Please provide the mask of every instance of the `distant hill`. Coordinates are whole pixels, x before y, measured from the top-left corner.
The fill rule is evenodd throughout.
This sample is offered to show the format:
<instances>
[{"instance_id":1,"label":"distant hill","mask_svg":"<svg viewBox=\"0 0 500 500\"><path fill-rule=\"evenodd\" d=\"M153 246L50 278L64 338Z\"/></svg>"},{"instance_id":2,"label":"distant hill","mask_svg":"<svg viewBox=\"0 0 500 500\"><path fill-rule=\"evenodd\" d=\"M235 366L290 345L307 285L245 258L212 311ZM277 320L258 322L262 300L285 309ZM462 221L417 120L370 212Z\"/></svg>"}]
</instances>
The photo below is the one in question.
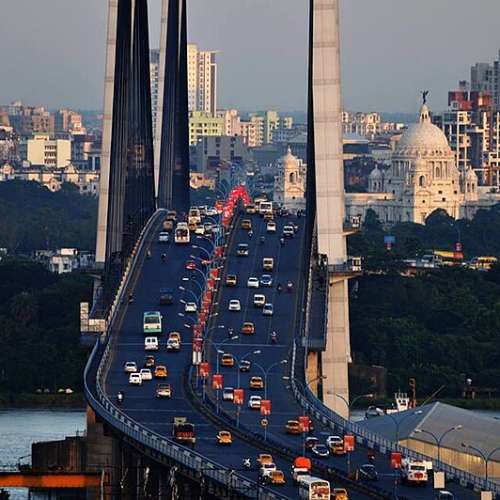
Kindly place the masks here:
<instances>
[{"instance_id":1,"label":"distant hill","mask_svg":"<svg viewBox=\"0 0 500 500\"><path fill-rule=\"evenodd\" d=\"M54 249L62 247L74 247L84 250L94 250L95 244L97 213L97 199L86 195L80 195L76 186L65 183L60 191L53 193L38 183L15 180L0 183L0 247L6 247L10 253L28 253L34 250L45 249Z\"/></svg>"}]
</instances>

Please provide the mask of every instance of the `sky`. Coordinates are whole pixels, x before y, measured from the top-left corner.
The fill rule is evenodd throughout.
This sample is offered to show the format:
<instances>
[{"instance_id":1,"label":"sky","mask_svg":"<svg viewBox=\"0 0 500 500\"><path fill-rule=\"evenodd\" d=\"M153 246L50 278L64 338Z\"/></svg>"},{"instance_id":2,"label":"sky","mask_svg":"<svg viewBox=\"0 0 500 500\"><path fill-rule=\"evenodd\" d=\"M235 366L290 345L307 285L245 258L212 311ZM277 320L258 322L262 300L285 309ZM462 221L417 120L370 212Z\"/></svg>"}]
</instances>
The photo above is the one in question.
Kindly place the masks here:
<instances>
[{"instance_id":1,"label":"sky","mask_svg":"<svg viewBox=\"0 0 500 500\"><path fill-rule=\"evenodd\" d=\"M490 62L497 58L500 47L500 0L341 0L342 71L344 107L350 110L374 110L392 112L415 112L420 100L419 90L430 89L430 106L437 111L445 108L447 91L456 87L458 80L469 78L470 65L479 61ZM236 107L243 110L261 109L304 110L306 106L307 32L308 0L188 0L188 40L201 48L219 50L218 107ZM65 106L81 109L101 109L102 103L107 7L107 0L1 0L0 103L7 103L18 98L29 104L45 105L50 108ZM159 46L159 24L160 0L149 0L151 23L151 47Z\"/></svg>"}]
</instances>

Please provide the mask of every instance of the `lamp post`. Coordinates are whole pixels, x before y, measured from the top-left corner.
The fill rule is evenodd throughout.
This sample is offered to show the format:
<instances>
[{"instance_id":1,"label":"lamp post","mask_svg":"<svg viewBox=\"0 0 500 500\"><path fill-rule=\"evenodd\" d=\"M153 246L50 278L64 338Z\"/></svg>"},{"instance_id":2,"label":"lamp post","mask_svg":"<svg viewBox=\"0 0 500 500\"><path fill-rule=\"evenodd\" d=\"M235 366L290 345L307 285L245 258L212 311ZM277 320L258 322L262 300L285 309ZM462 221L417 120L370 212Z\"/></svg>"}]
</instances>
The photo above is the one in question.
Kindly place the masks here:
<instances>
[{"instance_id":1,"label":"lamp post","mask_svg":"<svg viewBox=\"0 0 500 500\"><path fill-rule=\"evenodd\" d=\"M190 293L194 298L196 303L199 305L200 300L201 296L200 294L196 294L191 290L184 288L186 287L179 286L178 289L183 292L186 293ZM180 302L185 304L185 302L182 298L180 301Z\"/></svg>"},{"instance_id":2,"label":"lamp post","mask_svg":"<svg viewBox=\"0 0 500 500\"><path fill-rule=\"evenodd\" d=\"M404 416L398 421L392 414L388 413L385 415L387 416L391 418L391 419L394 423L396 427L395 441L396 445L397 446L399 439L399 433L400 425L409 417L422 414L424 412L421 410L416 410L418 411L408 413L408 414Z\"/></svg>"},{"instance_id":3,"label":"lamp post","mask_svg":"<svg viewBox=\"0 0 500 500\"><path fill-rule=\"evenodd\" d=\"M203 292L203 288L197 280L187 277L183 277L180 279L184 282L190 282L195 283L200 291L200 294L204 293Z\"/></svg>"},{"instance_id":4,"label":"lamp post","mask_svg":"<svg viewBox=\"0 0 500 500\"><path fill-rule=\"evenodd\" d=\"M489 462L492 457L496 452L500 451L500 447L493 449L487 456L484 452L477 448L471 445L470 445L463 442L462 441L461 446L466 449L470 449L477 452L483 459L485 463L485 480L487 483L489 479L488 476L488 466Z\"/></svg>"},{"instance_id":5,"label":"lamp post","mask_svg":"<svg viewBox=\"0 0 500 500\"><path fill-rule=\"evenodd\" d=\"M438 464L440 461L440 450L441 444L445 437L451 432L462 429L464 427L460 424L448 429L444 432L438 437L432 432L424 429L418 428L413 431L413 434L420 434L420 433L429 435L435 440L437 447L437 458Z\"/></svg>"},{"instance_id":6,"label":"lamp post","mask_svg":"<svg viewBox=\"0 0 500 500\"><path fill-rule=\"evenodd\" d=\"M351 412L351 410L353 406L356 401L362 398L373 398L375 394L369 393L368 394L364 394L356 396L349 404L349 402L345 397L339 394L335 394L335 396L342 400L346 405L348 410L348 419L347 417L348 422L350 422Z\"/></svg>"}]
</instances>

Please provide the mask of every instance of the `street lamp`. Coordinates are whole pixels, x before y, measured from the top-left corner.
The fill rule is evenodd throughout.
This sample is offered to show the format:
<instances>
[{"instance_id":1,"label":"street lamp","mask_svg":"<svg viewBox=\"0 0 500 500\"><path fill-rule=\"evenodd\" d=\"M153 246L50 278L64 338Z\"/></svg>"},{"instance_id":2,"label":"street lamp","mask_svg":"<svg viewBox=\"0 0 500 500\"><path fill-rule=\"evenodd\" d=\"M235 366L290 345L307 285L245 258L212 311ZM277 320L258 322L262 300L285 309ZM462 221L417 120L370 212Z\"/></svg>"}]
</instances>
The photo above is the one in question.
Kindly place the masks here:
<instances>
[{"instance_id":1,"label":"street lamp","mask_svg":"<svg viewBox=\"0 0 500 500\"><path fill-rule=\"evenodd\" d=\"M203 288L197 280L193 278L186 277L183 277L180 279L184 282L190 282L195 283L200 291L200 294L204 293L203 292Z\"/></svg>"},{"instance_id":2,"label":"street lamp","mask_svg":"<svg viewBox=\"0 0 500 500\"><path fill-rule=\"evenodd\" d=\"M279 365L283 365L288 363L288 362L287 358L272 364L266 369L265 369L259 364L255 362L254 363L262 372L264 376L264 399L267 399L267 378L270 371L274 367Z\"/></svg>"},{"instance_id":3,"label":"street lamp","mask_svg":"<svg viewBox=\"0 0 500 500\"><path fill-rule=\"evenodd\" d=\"M398 444L399 440L399 433L400 425L409 417L422 414L424 412L421 410L416 410L418 411L408 413L408 414L404 416L398 421L392 414L388 413L386 415L391 418L391 419L394 423L396 427L395 441L396 445Z\"/></svg>"},{"instance_id":4,"label":"street lamp","mask_svg":"<svg viewBox=\"0 0 500 500\"><path fill-rule=\"evenodd\" d=\"M178 288L180 291L190 293L194 298L196 303L198 304L200 301L201 295L197 295L191 290L184 288L186 287L180 286ZM180 301L181 303L185 303L185 300L184 302L182 298Z\"/></svg>"},{"instance_id":5,"label":"street lamp","mask_svg":"<svg viewBox=\"0 0 500 500\"><path fill-rule=\"evenodd\" d=\"M353 406L356 401L362 398L373 398L374 394L370 393L368 394L364 394L356 396L349 404L348 400L345 397L339 394L335 394L335 396L342 400L346 405L348 410L348 419L346 420L350 421L351 411L351 410Z\"/></svg>"},{"instance_id":6,"label":"street lamp","mask_svg":"<svg viewBox=\"0 0 500 500\"><path fill-rule=\"evenodd\" d=\"M459 430L464 427L460 424L447 429L444 433L442 433L440 437L436 436L433 432L419 428L415 429L412 434L426 434L431 436L435 440L437 447L437 458L438 464L440 461L440 450L441 444L446 435L453 431Z\"/></svg>"},{"instance_id":7,"label":"street lamp","mask_svg":"<svg viewBox=\"0 0 500 500\"><path fill-rule=\"evenodd\" d=\"M496 452L500 451L500 447L498 447L494 449L487 455L479 449L463 442L462 441L461 446L466 449L470 449L477 452L483 459L485 463L485 481L488 482L488 466L489 462L492 457Z\"/></svg>"},{"instance_id":8,"label":"street lamp","mask_svg":"<svg viewBox=\"0 0 500 500\"><path fill-rule=\"evenodd\" d=\"M214 251L210 252L205 248L197 245L192 245L192 246L193 249L197 249L201 251L204 251L210 260L213 256L213 252ZM198 257L191 255L189 256L192 258L198 258ZM209 239L208 241L210 241Z\"/></svg>"}]
</instances>

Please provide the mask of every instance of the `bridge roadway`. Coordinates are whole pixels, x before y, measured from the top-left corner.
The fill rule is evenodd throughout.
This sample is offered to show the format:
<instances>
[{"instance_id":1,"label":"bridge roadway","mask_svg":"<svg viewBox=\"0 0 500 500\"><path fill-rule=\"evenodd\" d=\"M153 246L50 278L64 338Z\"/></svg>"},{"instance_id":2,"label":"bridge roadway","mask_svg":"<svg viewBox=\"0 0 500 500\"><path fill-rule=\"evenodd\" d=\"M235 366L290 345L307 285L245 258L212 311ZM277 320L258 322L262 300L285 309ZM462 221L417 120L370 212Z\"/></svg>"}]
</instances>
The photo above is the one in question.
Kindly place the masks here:
<instances>
[{"instance_id":1,"label":"bridge roadway","mask_svg":"<svg viewBox=\"0 0 500 500\"><path fill-rule=\"evenodd\" d=\"M107 376L105 387L106 393L111 400L115 402L118 391L124 391L125 397L121 409L128 416L147 428L167 438L172 437L172 422L174 417L187 417L189 421L195 425L197 441L195 451L227 468L237 470L239 474L253 481L257 479L257 470L241 470L243 459L247 457L254 457L262 451L242 441L235 439L230 447L222 449L216 444L215 436L220 429L194 410L187 398L183 381L185 370L192 362L191 332L183 325L191 323L190 314L182 318L177 314L185 311L180 299L193 300L192 294L178 290L179 285L186 287L186 282L181 280L183 276L202 283L201 275L196 271L185 271L185 263L195 251L191 245L203 246L210 250L211 244L198 239L188 245L180 245L159 243L156 235L151 246L152 257L144 260L143 267L134 289L134 302L127 306L119 332L112 363ZM156 364L165 364L168 370L168 378L142 382L142 386L132 386L128 384L128 375L122 370L126 361L135 361L140 369L143 365L144 359L147 354L155 355ZM143 311L161 311L163 316L163 332L159 337L161 349L157 352L144 352ZM166 350L166 339L170 331L179 331L182 335L182 346L180 352L170 354ZM158 399L154 396L157 381L164 381L172 384L173 394L171 399ZM159 290L163 287L174 289L175 300L173 305L159 306ZM296 497L296 488L289 482L283 486L271 488L277 496ZM277 460L277 467L288 471L292 465L283 460ZM191 281L189 290L199 294L198 286ZM167 257L165 264L161 260L161 253L166 253Z\"/></svg>"},{"instance_id":2,"label":"bridge roadway","mask_svg":"<svg viewBox=\"0 0 500 500\"><path fill-rule=\"evenodd\" d=\"M251 376L263 376L262 370L257 367L257 363L265 370L269 370L267 379L267 395L273 406L267 429L267 436L300 454L302 454L302 437L285 434L286 420L295 419L303 413L287 387L290 383L282 379L288 372L287 366L291 361L291 348L294 338L298 333L298 316L296 312L300 302L298 293L277 292L277 283L285 284L289 279L295 286L305 273L301 267L304 240L304 218L289 217L276 219L277 233L267 233L265 220L256 215L244 217L252 220L253 236L249 238L247 231L238 227L228 255L224 273L237 275L238 282L236 287L224 287L219 298L219 312L216 325L225 327L211 329L214 347L219 345L221 350L232 353L237 359L243 357L253 363L250 373L240 373L241 387L245 389L245 403L251 394L264 396L264 390L249 390L249 380ZM393 490L394 480L387 456L377 453L374 463L381 477L376 485L389 492ZM257 433L263 434L260 412L243 405L239 423ZM417 488L398 485L398 493L404 497L416 500L434 498L430 480L427 488ZM274 306L274 316L262 316L262 309L253 306L253 293L263 293ZM259 277L263 274L271 274L274 280L273 287L247 288L247 280L250 276ZM237 387L238 367L220 367L225 387ZM283 248L279 242L283 227L289 219L300 226L294 238L286 239ZM449 484L446 488L455 493L460 500L478 498L478 494L454 484ZM352 470L367 462L367 449L359 448L350 456ZM315 432L311 434L319 438L322 443L333 432L315 421ZM330 457L323 462L347 471L347 459L343 457ZM254 322L256 331L255 335L243 335L240 331L244 321ZM274 272L262 271L262 257L274 257ZM245 257L235 255L237 243L249 243L249 255ZM242 312L227 311L229 299L240 299ZM234 404L221 401L221 410L235 415ZM228 328L233 328L237 340L228 340ZM271 344L271 334L275 330L279 336L277 344ZM289 363L275 365L285 358ZM264 245L260 243L260 235L265 237ZM257 349L261 354L252 354ZM212 347L212 357L216 349Z\"/></svg>"}]
</instances>

